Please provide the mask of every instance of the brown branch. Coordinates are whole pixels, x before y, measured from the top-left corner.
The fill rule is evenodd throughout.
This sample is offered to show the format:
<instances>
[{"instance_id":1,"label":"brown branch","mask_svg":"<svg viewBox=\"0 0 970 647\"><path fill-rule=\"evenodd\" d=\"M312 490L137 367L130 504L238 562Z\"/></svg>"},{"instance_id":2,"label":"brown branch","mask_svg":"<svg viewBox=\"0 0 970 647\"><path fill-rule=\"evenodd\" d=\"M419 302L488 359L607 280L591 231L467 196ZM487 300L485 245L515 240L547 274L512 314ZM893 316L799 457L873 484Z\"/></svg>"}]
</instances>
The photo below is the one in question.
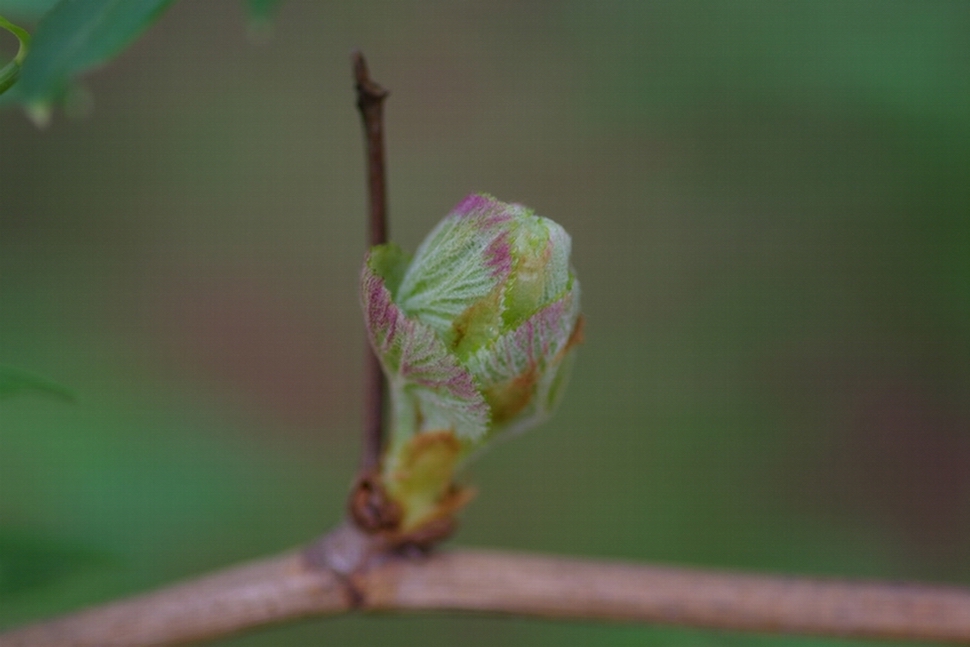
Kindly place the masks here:
<instances>
[{"instance_id":1,"label":"brown branch","mask_svg":"<svg viewBox=\"0 0 970 647\"><path fill-rule=\"evenodd\" d=\"M970 590L952 587L780 577L486 551L459 550L416 560L390 558L366 571L347 577L309 566L296 552L230 569L222 573L0 635L0 646L161 645L216 638L257 626L309 616L342 613L355 608L380 611L474 611L551 618L658 623L707 628L830 636L970 642Z\"/></svg>"},{"instance_id":2,"label":"brown branch","mask_svg":"<svg viewBox=\"0 0 970 647\"><path fill-rule=\"evenodd\" d=\"M369 228L368 245L372 246L386 243L388 238L387 225L386 180L383 126L383 103L389 93L370 78L365 59L359 50L352 54L353 71L356 83L357 105L361 115L366 140L369 216ZM376 355L370 348L366 349L363 425L363 443L360 468L362 472L368 472L377 467L382 449L386 387L382 370Z\"/></svg>"},{"instance_id":3,"label":"brown branch","mask_svg":"<svg viewBox=\"0 0 970 647\"><path fill-rule=\"evenodd\" d=\"M101 646L170 645L217 638L249 628L304 616L346 612L352 605L344 583L330 570L306 570L300 553L294 552L236 567L208 576L167 587L151 593L111 603L0 635L0 647Z\"/></svg>"}]
</instances>

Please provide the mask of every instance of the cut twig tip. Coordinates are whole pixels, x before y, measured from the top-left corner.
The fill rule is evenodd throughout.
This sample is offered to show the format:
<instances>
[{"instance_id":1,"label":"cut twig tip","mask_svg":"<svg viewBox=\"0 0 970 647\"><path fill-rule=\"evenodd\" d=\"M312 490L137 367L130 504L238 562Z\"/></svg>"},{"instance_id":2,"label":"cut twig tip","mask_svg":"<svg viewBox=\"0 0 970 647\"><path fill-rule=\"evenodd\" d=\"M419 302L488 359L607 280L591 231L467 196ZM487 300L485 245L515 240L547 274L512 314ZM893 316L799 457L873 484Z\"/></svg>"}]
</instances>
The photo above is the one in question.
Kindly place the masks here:
<instances>
[{"instance_id":1,"label":"cut twig tip","mask_svg":"<svg viewBox=\"0 0 970 647\"><path fill-rule=\"evenodd\" d=\"M386 98L389 93L386 89L371 79L365 58L361 50L355 49L351 55L359 102L372 101L379 102Z\"/></svg>"}]
</instances>

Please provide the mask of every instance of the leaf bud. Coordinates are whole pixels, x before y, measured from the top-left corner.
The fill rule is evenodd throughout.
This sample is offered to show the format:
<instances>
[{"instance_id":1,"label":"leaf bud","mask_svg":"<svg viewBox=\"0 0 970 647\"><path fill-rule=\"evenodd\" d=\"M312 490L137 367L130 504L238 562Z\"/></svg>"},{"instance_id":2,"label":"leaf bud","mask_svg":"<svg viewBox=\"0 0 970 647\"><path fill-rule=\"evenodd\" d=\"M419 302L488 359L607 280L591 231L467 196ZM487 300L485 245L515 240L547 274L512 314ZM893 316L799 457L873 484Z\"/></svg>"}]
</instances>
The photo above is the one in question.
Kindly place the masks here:
<instances>
[{"instance_id":1,"label":"leaf bud","mask_svg":"<svg viewBox=\"0 0 970 647\"><path fill-rule=\"evenodd\" d=\"M389 380L392 412L391 438L382 463L382 481L391 498L404 508L403 529L417 527L447 510L453 472L459 461L494 437L528 429L548 417L561 397L574 346L580 341L579 284L569 262L571 239L561 226L521 205L503 203L486 194L469 195L434 228L411 259L393 243L375 247L368 253L361 276L361 296L369 340Z\"/></svg>"}]
</instances>

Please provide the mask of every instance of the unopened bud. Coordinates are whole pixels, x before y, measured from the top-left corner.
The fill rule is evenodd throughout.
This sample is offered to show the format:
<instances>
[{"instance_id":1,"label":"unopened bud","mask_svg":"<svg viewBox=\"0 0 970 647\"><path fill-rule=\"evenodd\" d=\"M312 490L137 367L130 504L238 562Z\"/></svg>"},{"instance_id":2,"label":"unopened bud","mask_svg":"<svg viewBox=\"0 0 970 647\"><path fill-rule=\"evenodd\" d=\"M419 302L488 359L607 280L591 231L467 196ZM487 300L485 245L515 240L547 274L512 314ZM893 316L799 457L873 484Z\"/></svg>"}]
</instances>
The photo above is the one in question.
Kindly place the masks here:
<instances>
[{"instance_id":1,"label":"unopened bud","mask_svg":"<svg viewBox=\"0 0 970 647\"><path fill-rule=\"evenodd\" d=\"M561 396L572 353L580 335L579 284L569 263L571 239L561 226L521 205L502 203L487 195L470 195L425 238L412 260L393 244L374 247L367 257L362 274L362 300L369 339L388 377L392 404L392 434L382 466L382 480L391 497L404 508L403 529L421 525L444 509L456 463L497 435L524 430L546 419Z\"/></svg>"}]
</instances>

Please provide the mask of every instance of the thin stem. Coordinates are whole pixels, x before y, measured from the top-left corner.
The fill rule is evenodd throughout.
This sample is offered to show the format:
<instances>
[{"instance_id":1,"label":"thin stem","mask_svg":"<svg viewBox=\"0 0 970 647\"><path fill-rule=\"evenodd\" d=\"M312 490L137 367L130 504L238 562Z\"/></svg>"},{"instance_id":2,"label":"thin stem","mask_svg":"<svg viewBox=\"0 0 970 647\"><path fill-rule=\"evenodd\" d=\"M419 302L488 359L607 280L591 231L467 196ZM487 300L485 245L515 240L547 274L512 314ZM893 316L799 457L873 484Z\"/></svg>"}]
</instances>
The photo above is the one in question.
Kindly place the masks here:
<instances>
[{"instance_id":1,"label":"thin stem","mask_svg":"<svg viewBox=\"0 0 970 647\"><path fill-rule=\"evenodd\" d=\"M28 32L22 28L15 25L2 16L0 16L0 28L4 29L17 37L19 43L18 51L13 60L6 65L0 68L0 95L12 86L18 80L23 63L30 48L31 38Z\"/></svg>"},{"instance_id":2,"label":"thin stem","mask_svg":"<svg viewBox=\"0 0 970 647\"><path fill-rule=\"evenodd\" d=\"M970 590L953 587L774 576L463 549L411 560L390 556L363 571L344 574L310 565L297 552L265 559L137 597L119 601L0 635L0 647L30 646L163 645L218 638L250 628L311 616L341 614L357 609L365 611L473 611L548 618L656 623L727 630L904 640L970 642Z\"/></svg>"},{"instance_id":3,"label":"thin stem","mask_svg":"<svg viewBox=\"0 0 970 647\"><path fill-rule=\"evenodd\" d=\"M18 39L19 43L18 51L15 56L14 60L18 65L22 65L30 48L31 38L30 34L24 29L12 23L1 15L0 17L0 27L10 32Z\"/></svg>"},{"instance_id":4,"label":"thin stem","mask_svg":"<svg viewBox=\"0 0 970 647\"><path fill-rule=\"evenodd\" d=\"M385 156L383 129L383 103L389 93L370 78L365 59L361 51L355 51L352 56L353 70L356 84L357 104L362 119L366 143L369 214L369 228L368 245L373 246L387 242L387 218ZM387 387L379 361L373 351L369 347L366 351L365 372L363 426L363 443L360 467L362 472L371 471L378 466L383 445L384 412Z\"/></svg>"}]
</instances>

